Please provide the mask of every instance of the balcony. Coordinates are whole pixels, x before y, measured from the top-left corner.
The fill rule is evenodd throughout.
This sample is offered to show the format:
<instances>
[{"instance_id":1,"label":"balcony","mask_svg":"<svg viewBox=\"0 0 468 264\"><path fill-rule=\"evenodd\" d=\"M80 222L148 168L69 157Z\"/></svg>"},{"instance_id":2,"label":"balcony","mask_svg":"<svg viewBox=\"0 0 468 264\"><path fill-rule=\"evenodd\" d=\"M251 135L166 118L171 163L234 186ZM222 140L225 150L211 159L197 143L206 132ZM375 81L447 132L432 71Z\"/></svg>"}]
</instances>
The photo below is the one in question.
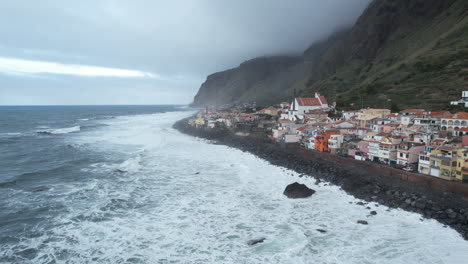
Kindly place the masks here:
<instances>
[{"instance_id":1,"label":"balcony","mask_svg":"<svg viewBox=\"0 0 468 264\"><path fill-rule=\"evenodd\" d=\"M436 154L434 155L430 155L431 158L440 159L447 160L451 161L452 160L452 156L449 156L440 154Z\"/></svg>"}]
</instances>

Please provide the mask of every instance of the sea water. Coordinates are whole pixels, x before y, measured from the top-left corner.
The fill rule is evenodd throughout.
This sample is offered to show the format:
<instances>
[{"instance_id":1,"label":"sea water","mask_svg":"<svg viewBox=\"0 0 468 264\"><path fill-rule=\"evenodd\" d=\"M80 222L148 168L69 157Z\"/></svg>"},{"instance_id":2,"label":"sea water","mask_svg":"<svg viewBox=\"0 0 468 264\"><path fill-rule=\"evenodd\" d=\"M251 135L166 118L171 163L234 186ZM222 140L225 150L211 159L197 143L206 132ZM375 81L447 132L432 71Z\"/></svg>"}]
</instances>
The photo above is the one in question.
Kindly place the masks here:
<instances>
[{"instance_id":1,"label":"sea water","mask_svg":"<svg viewBox=\"0 0 468 264\"><path fill-rule=\"evenodd\" d=\"M182 134L171 127L174 122L193 113L176 106L91 106L83 107L0 107L0 263L406 263L468 263L468 243L456 232L433 220L422 219L420 215L371 203L367 205L378 214L370 216L370 210L355 204L358 200L334 186L323 182L316 186L313 178L300 176L294 172L271 164L248 153ZM303 183L317 191L312 197L305 199L287 199L282 193L286 185L296 181ZM265 237L265 242L250 246L246 241ZM356 224L357 220L366 220L368 225ZM323 233L316 230L321 229L328 231Z\"/></svg>"}]
</instances>

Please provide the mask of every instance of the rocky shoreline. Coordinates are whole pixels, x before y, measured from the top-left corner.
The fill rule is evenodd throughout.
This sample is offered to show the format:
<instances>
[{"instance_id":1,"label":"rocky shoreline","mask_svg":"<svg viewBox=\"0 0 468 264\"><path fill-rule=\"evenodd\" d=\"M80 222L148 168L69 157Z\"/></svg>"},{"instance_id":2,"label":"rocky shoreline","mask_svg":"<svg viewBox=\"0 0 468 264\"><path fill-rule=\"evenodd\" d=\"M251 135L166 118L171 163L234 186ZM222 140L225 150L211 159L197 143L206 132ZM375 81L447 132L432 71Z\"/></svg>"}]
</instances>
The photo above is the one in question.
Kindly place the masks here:
<instances>
[{"instance_id":1,"label":"rocky shoreline","mask_svg":"<svg viewBox=\"0 0 468 264\"><path fill-rule=\"evenodd\" d=\"M195 128L188 124L188 119L184 119L174 123L174 128L186 134L214 141L216 143L246 151L266 160L272 164L293 170L302 175L314 175L317 182L327 181L339 186L350 195L368 202L375 202L393 208L397 208L421 214L422 218L432 218L447 226L451 227L460 233L464 239L468 241L468 201L464 200L461 196L429 188L421 185L382 175L379 171L367 168L365 169L345 164L339 164L324 160L308 155L304 155L302 148L296 145L282 145L267 139L249 136L245 137L237 136L224 129L213 129ZM365 202L358 202L359 205L366 206Z\"/></svg>"}]
</instances>

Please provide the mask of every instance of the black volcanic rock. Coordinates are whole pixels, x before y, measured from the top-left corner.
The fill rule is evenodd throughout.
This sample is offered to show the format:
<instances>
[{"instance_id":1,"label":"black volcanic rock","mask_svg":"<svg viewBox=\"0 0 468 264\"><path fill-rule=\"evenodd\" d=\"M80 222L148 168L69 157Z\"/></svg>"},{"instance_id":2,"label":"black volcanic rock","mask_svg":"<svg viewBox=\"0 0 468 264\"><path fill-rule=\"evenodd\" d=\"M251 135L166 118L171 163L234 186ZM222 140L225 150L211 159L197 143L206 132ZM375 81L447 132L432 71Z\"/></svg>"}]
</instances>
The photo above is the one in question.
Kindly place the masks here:
<instances>
[{"instance_id":1,"label":"black volcanic rock","mask_svg":"<svg viewBox=\"0 0 468 264\"><path fill-rule=\"evenodd\" d=\"M283 193L285 195L289 198L295 199L298 198L306 198L310 196L316 192L305 185L296 182L291 184L286 187Z\"/></svg>"},{"instance_id":2,"label":"black volcanic rock","mask_svg":"<svg viewBox=\"0 0 468 264\"><path fill-rule=\"evenodd\" d=\"M256 239L250 240L246 243L251 246L259 243L263 243L266 238L260 238Z\"/></svg>"}]
</instances>

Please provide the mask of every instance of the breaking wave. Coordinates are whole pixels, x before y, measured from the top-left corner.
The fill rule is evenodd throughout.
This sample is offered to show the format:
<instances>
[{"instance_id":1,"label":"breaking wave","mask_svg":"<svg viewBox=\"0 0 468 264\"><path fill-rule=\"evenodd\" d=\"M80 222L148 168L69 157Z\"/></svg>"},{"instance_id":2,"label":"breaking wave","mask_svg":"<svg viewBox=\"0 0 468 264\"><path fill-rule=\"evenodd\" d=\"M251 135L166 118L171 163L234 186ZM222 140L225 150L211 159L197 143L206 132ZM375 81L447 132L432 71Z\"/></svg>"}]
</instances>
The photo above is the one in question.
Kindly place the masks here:
<instances>
[{"instance_id":1,"label":"breaking wave","mask_svg":"<svg viewBox=\"0 0 468 264\"><path fill-rule=\"evenodd\" d=\"M62 128L54 129L40 130L36 132L39 134L66 134L75 132L79 132L81 129L81 127L79 126L72 126L74 127Z\"/></svg>"}]
</instances>

